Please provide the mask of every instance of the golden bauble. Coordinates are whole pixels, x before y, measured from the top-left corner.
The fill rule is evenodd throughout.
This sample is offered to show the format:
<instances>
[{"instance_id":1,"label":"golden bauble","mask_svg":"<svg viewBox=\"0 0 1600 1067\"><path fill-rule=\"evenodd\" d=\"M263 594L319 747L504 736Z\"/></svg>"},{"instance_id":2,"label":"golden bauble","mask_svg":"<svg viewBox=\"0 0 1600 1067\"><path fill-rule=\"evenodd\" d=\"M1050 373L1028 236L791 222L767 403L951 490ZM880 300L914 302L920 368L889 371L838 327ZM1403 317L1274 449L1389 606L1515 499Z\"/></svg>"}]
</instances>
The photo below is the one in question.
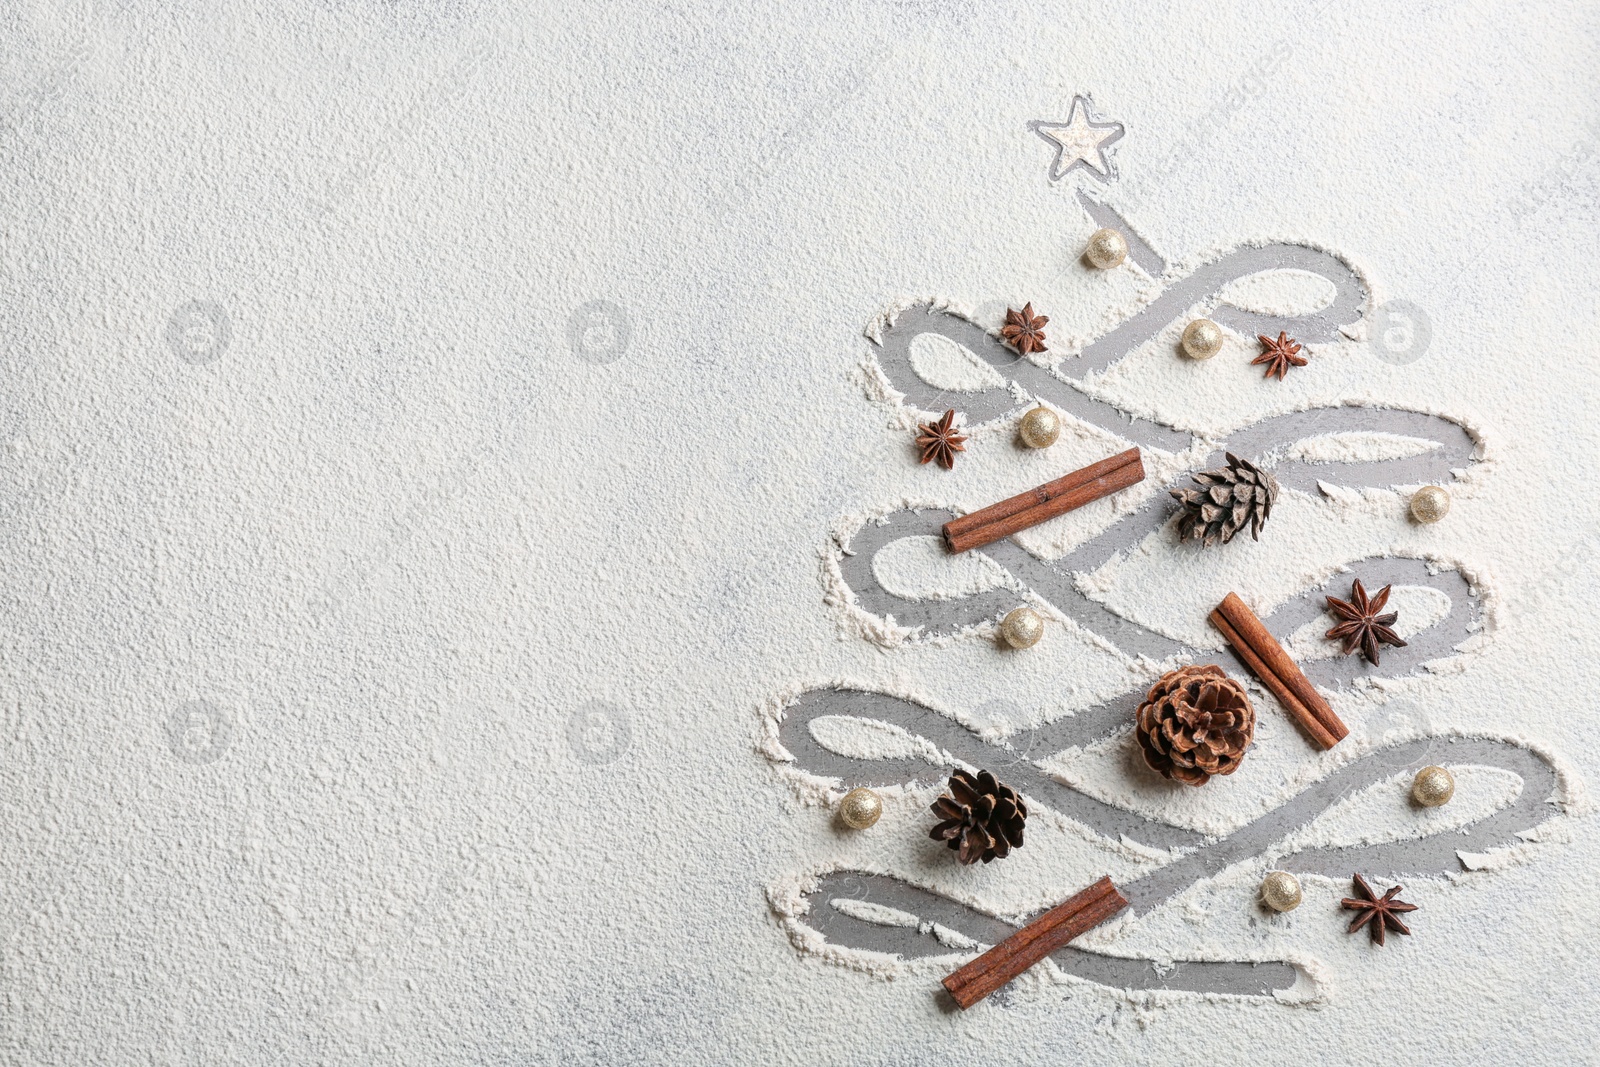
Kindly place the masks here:
<instances>
[{"instance_id":1,"label":"golden bauble","mask_svg":"<svg viewBox=\"0 0 1600 1067\"><path fill-rule=\"evenodd\" d=\"M1261 884L1260 891L1261 899L1266 906L1277 912L1286 912L1295 909L1302 901L1302 890L1298 881L1292 874L1282 871L1269 872Z\"/></svg>"},{"instance_id":2,"label":"golden bauble","mask_svg":"<svg viewBox=\"0 0 1600 1067\"><path fill-rule=\"evenodd\" d=\"M1425 807L1436 807L1445 804L1453 797L1455 786L1454 778L1450 771L1441 766L1428 766L1418 771L1413 781L1411 789L1411 798L1419 805Z\"/></svg>"},{"instance_id":3,"label":"golden bauble","mask_svg":"<svg viewBox=\"0 0 1600 1067\"><path fill-rule=\"evenodd\" d=\"M1437 486L1425 486L1417 491L1412 497L1410 503L1410 512L1417 521L1424 524L1436 523L1445 517L1451 507L1451 500L1447 491Z\"/></svg>"},{"instance_id":4,"label":"golden bauble","mask_svg":"<svg viewBox=\"0 0 1600 1067\"><path fill-rule=\"evenodd\" d=\"M862 787L857 787L849 791L841 801L838 810L841 820L847 825L855 829L867 829L876 823L881 816L883 809L881 798L872 790Z\"/></svg>"},{"instance_id":5,"label":"golden bauble","mask_svg":"<svg viewBox=\"0 0 1600 1067\"><path fill-rule=\"evenodd\" d=\"M1091 235L1084 253L1086 259L1097 268L1108 269L1118 266L1124 262L1127 256L1128 248L1126 240L1119 231L1109 228L1102 228Z\"/></svg>"},{"instance_id":6,"label":"golden bauble","mask_svg":"<svg viewBox=\"0 0 1600 1067\"><path fill-rule=\"evenodd\" d=\"M1036 644L1044 633L1044 621L1036 612L1027 607L1019 607L1007 614L1000 625L1001 634L1006 643L1015 649L1026 649Z\"/></svg>"},{"instance_id":7,"label":"golden bauble","mask_svg":"<svg viewBox=\"0 0 1600 1067\"><path fill-rule=\"evenodd\" d=\"M1028 447L1038 449L1046 448L1056 442L1060 434L1060 419L1054 411L1041 405L1028 411L1022 418L1019 425L1019 436Z\"/></svg>"},{"instance_id":8,"label":"golden bauble","mask_svg":"<svg viewBox=\"0 0 1600 1067\"><path fill-rule=\"evenodd\" d=\"M1190 359L1201 360L1209 359L1219 353L1224 343L1224 335L1222 329L1214 321L1202 318L1191 321L1182 333L1181 344L1184 352Z\"/></svg>"}]
</instances>

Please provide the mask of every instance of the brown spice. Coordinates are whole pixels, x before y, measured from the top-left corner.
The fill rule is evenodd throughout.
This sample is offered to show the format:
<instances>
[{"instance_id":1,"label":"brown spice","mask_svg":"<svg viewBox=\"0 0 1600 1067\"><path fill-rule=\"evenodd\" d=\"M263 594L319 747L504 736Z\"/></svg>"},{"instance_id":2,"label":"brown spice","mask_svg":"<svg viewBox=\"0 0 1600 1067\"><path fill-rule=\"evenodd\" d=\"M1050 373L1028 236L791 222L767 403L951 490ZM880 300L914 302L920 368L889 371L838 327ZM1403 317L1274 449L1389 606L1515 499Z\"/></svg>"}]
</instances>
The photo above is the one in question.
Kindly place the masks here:
<instances>
[{"instance_id":1,"label":"brown spice","mask_svg":"<svg viewBox=\"0 0 1600 1067\"><path fill-rule=\"evenodd\" d=\"M1051 910L944 978L942 984L962 1010L969 1008L1000 988L1038 962L1126 907L1129 902L1107 876Z\"/></svg>"},{"instance_id":2,"label":"brown spice","mask_svg":"<svg viewBox=\"0 0 1600 1067\"><path fill-rule=\"evenodd\" d=\"M1357 579L1353 582L1352 603L1330 596L1325 597L1329 610L1344 621L1325 632L1328 639L1344 639L1343 653L1348 656L1359 646L1370 663L1379 665L1379 642L1396 647L1405 647L1407 643L1390 628L1398 617L1398 613L1380 614L1388 599L1392 586L1387 585L1374 597L1369 599L1361 581Z\"/></svg>"},{"instance_id":3,"label":"brown spice","mask_svg":"<svg viewBox=\"0 0 1600 1067\"><path fill-rule=\"evenodd\" d=\"M1379 898L1360 874L1354 874L1353 881L1362 898L1343 898L1342 903L1343 908L1360 912L1347 929L1352 933L1368 924L1372 938L1379 946L1384 945L1386 928L1408 937L1411 932L1397 914L1418 910L1418 906L1398 900L1396 895L1404 888L1397 884Z\"/></svg>"},{"instance_id":4,"label":"brown spice","mask_svg":"<svg viewBox=\"0 0 1600 1067\"><path fill-rule=\"evenodd\" d=\"M956 411L950 408L938 422L919 426L919 435L916 442L921 452L920 463L925 464L934 459L947 470L954 468L955 453L965 451L964 444L967 438L956 431L953 424Z\"/></svg>"},{"instance_id":5,"label":"brown spice","mask_svg":"<svg viewBox=\"0 0 1600 1067\"><path fill-rule=\"evenodd\" d=\"M997 541L1142 481L1144 472L1139 450L1134 448L944 524L942 531L949 549L957 553Z\"/></svg>"},{"instance_id":6,"label":"brown spice","mask_svg":"<svg viewBox=\"0 0 1600 1067\"><path fill-rule=\"evenodd\" d=\"M1308 360L1297 355L1301 350L1301 345L1281 331L1276 341L1264 335L1258 335L1258 339L1264 347L1263 353L1252 361L1251 365L1268 364L1264 377L1271 378L1275 373L1281 382L1290 366L1307 366Z\"/></svg>"},{"instance_id":7,"label":"brown spice","mask_svg":"<svg viewBox=\"0 0 1600 1067\"><path fill-rule=\"evenodd\" d=\"M1006 315L1006 323L1001 329L1001 336L1016 347L1021 354L1026 355L1032 352L1044 352L1048 350L1044 343L1045 339L1043 328L1049 321L1047 316L1034 316L1030 301L1020 312L1008 308Z\"/></svg>"},{"instance_id":8,"label":"brown spice","mask_svg":"<svg viewBox=\"0 0 1600 1067\"><path fill-rule=\"evenodd\" d=\"M1211 613L1210 620L1222 633L1239 658L1265 685L1315 743L1326 750L1348 735L1348 730L1325 700L1255 614L1231 591L1218 608Z\"/></svg>"}]
</instances>

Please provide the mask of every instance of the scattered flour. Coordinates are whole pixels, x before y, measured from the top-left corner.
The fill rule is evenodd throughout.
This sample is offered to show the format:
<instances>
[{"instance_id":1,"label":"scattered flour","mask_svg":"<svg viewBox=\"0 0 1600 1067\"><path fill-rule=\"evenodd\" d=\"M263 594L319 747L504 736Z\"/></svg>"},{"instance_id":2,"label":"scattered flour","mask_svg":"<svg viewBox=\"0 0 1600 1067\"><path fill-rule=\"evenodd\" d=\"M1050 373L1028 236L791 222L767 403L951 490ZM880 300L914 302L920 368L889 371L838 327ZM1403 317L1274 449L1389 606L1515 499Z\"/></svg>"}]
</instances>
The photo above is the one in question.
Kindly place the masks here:
<instances>
[{"instance_id":1,"label":"scattered flour","mask_svg":"<svg viewBox=\"0 0 1600 1067\"><path fill-rule=\"evenodd\" d=\"M1332 303L1337 294L1336 288L1324 277L1307 271L1289 268L1260 272L1237 280L1224 287L1216 300L1244 310L1270 315L1287 316L1310 314Z\"/></svg>"},{"instance_id":2,"label":"scattered flour","mask_svg":"<svg viewBox=\"0 0 1600 1067\"><path fill-rule=\"evenodd\" d=\"M1413 775L1408 771L1369 787L1340 801L1310 824L1285 838L1273 851L1271 855L1285 855L1302 849L1380 843L1443 833L1473 824L1515 801L1523 789L1521 777L1499 768L1464 765L1449 765L1457 786L1451 802L1438 808L1419 808L1408 799Z\"/></svg>"},{"instance_id":3,"label":"scattered flour","mask_svg":"<svg viewBox=\"0 0 1600 1067\"><path fill-rule=\"evenodd\" d=\"M1345 432L1329 434L1303 439L1281 453L1282 458L1320 464L1373 461L1405 458L1424 454L1437 448L1437 442L1380 432Z\"/></svg>"},{"instance_id":4,"label":"scattered flour","mask_svg":"<svg viewBox=\"0 0 1600 1067\"><path fill-rule=\"evenodd\" d=\"M810 730L817 741L831 751L843 756L864 760L879 760L920 758L933 765L946 765L949 761L937 747L893 724L847 716L821 716L811 721Z\"/></svg>"},{"instance_id":5,"label":"scattered flour","mask_svg":"<svg viewBox=\"0 0 1600 1067\"><path fill-rule=\"evenodd\" d=\"M963 3L583 7L490 0L275 0L223 4L22 0L2 11L0 322L7 358L0 421L6 639L0 650L4 1059L25 1064L354 1063L1159 1064L1215 1043L1241 1062L1588 1062L1599 1043L1597 821L1572 799L1596 769L1596 568L1584 564L1600 515L1592 487L1597 273L1592 64L1598 28L1578 4L1529 18L1483 5L1272 6L1087 4L1022 7ZM1274 917L1254 903L1262 862L1215 873L1183 900L1091 933L1095 946L1145 960L1291 960L1304 978L1276 1001L1112 991L1039 967L976 1011L942 1011L937 981L974 947L930 926L949 952L919 961L837 948L806 927L808 886L845 867L895 874L997 916L1025 915L1106 873L1125 885L1173 858L1098 838L1043 810L1014 858L963 870L928 838L927 793L889 786L878 827L841 831L828 785L803 781L767 731L785 695L833 681L909 695L994 737L1089 706L1150 670L1064 623L1027 655L1003 655L987 637L925 642L853 610L833 578L851 529L910 502L970 511L1103 455L1111 435L1070 424L1056 448L1031 453L998 418L951 472L914 463L915 412L871 368L862 327L898 297L955 296L986 330L1027 299L1051 318L1049 361L1070 375L1082 349L1216 253L1269 237L1327 247L1357 263L1377 309L1406 300L1431 317L1431 347L1397 362L1363 319L1280 384L1249 365L1255 339L1232 331L1212 361L1181 359L1176 321L1083 389L1212 439L1271 414L1350 400L1465 416L1493 447L1452 490L1450 520L1420 528L1394 491L1294 493L1268 539L1202 558L1143 543L1085 581L1119 613L1198 643L1220 590L1271 605L1351 560L1386 551L1463 561L1479 579L1488 620L1478 648L1441 671L1338 696L1354 735L1325 755L1269 716L1240 775L1191 794L1146 790L1125 745L1063 757L1062 772L1130 808L1221 826L1396 731L1501 731L1571 758L1548 824L1456 875L1407 881L1417 934L1380 950L1345 934L1335 881L1309 878L1302 908ZM1078 92L1127 133L1109 152L1116 176L1049 176L1050 150L1027 123L1065 119ZM1164 274L1086 266L1084 191L1120 211L1170 264ZM1115 518L1113 503L1032 533L1029 546L1056 557ZM1226 296L1268 310L1319 300L1286 277L1242 281ZM1321 829L1362 834L1362 804L1401 820L1388 782ZM1464 766L1459 813L1510 793ZM926 363L954 387L981 384L945 351ZM1302 444L1304 459L1379 447L1343 440ZM840 728L832 743L888 746ZM1157 456L1152 481L1189 460Z\"/></svg>"},{"instance_id":6,"label":"scattered flour","mask_svg":"<svg viewBox=\"0 0 1600 1067\"><path fill-rule=\"evenodd\" d=\"M939 536L905 537L892 542L876 553L872 562L874 573L885 590L908 599L950 599L968 596L996 588L1018 586L1002 568L980 553L952 554Z\"/></svg>"},{"instance_id":7,"label":"scattered flour","mask_svg":"<svg viewBox=\"0 0 1600 1067\"><path fill-rule=\"evenodd\" d=\"M920 377L932 384L944 389L955 391L980 391L993 388L1005 388L1006 381L996 370L958 343L940 335L925 332L911 342L910 355L912 365Z\"/></svg>"}]
</instances>

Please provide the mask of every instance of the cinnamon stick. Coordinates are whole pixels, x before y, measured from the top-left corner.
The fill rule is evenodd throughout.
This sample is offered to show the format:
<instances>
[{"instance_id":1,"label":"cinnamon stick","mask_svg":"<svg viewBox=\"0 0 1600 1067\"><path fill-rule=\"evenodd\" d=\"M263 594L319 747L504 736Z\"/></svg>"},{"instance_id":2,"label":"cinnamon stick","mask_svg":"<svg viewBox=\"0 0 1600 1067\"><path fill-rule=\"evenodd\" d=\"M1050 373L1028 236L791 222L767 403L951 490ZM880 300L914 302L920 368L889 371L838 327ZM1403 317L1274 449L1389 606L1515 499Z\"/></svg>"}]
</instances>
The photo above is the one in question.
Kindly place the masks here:
<instances>
[{"instance_id":1,"label":"cinnamon stick","mask_svg":"<svg viewBox=\"0 0 1600 1067\"><path fill-rule=\"evenodd\" d=\"M1230 592L1210 618L1247 667L1255 674L1320 748L1329 748L1348 735L1348 729L1284 649L1242 600Z\"/></svg>"},{"instance_id":2,"label":"cinnamon stick","mask_svg":"<svg viewBox=\"0 0 1600 1067\"><path fill-rule=\"evenodd\" d=\"M958 553L996 541L1070 511L1143 480L1144 472L1139 450L1133 448L944 524L943 533L950 550Z\"/></svg>"},{"instance_id":3,"label":"cinnamon stick","mask_svg":"<svg viewBox=\"0 0 1600 1067\"><path fill-rule=\"evenodd\" d=\"M1000 988L1038 962L1126 907L1128 902L1107 876L1051 910L944 978L942 984L961 1008L969 1008Z\"/></svg>"},{"instance_id":4,"label":"cinnamon stick","mask_svg":"<svg viewBox=\"0 0 1600 1067\"><path fill-rule=\"evenodd\" d=\"M1333 747L1338 741L1309 710L1305 708L1293 693L1281 685L1251 648L1217 611L1212 613L1211 621L1223 634L1239 658L1253 674L1260 678L1301 727L1319 747L1325 749Z\"/></svg>"}]
</instances>

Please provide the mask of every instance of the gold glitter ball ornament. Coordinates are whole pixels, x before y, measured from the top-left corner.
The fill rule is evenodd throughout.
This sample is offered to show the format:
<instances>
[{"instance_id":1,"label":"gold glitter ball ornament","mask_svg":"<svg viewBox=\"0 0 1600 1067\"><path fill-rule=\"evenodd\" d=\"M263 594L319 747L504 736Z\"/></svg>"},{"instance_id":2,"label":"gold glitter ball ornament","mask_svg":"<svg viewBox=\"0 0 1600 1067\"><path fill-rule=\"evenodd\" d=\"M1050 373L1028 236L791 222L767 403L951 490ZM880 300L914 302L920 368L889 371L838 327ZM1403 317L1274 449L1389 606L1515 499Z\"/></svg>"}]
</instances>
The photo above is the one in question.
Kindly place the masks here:
<instances>
[{"instance_id":1,"label":"gold glitter ball ornament","mask_svg":"<svg viewBox=\"0 0 1600 1067\"><path fill-rule=\"evenodd\" d=\"M1033 646L1040 640L1044 631L1044 620L1032 609L1025 607L1019 607L1007 614L1000 626L1001 634L1007 644L1016 649L1025 649Z\"/></svg>"},{"instance_id":2,"label":"gold glitter ball ornament","mask_svg":"<svg viewBox=\"0 0 1600 1067\"><path fill-rule=\"evenodd\" d=\"M1019 425L1019 434L1023 442L1030 448L1039 449L1048 447L1056 442L1060 434L1060 419L1054 411L1041 405L1030 410L1023 416Z\"/></svg>"},{"instance_id":3,"label":"gold glitter ball ornament","mask_svg":"<svg viewBox=\"0 0 1600 1067\"><path fill-rule=\"evenodd\" d=\"M1196 360L1204 360L1212 358L1221 350L1224 340L1223 331L1218 325L1210 320L1202 318L1191 321L1184 330L1181 339L1181 343L1184 353L1190 358Z\"/></svg>"},{"instance_id":4,"label":"gold glitter ball ornament","mask_svg":"<svg viewBox=\"0 0 1600 1067\"><path fill-rule=\"evenodd\" d=\"M1123 263L1127 256L1128 248L1126 240L1119 231L1109 228L1102 228L1091 235L1084 254L1090 263L1099 269L1111 269Z\"/></svg>"},{"instance_id":5,"label":"gold glitter ball ornament","mask_svg":"<svg viewBox=\"0 0 1600 1067\"><path fill-rule=\"evenodd\" d=\"M1425 486L1414 494L1410 502L1410 512L1417 521L1424 524L1437 523L1447 515L1451 505L1451 500L1447 491L1437 486Z\"/></svg>"},{"instance_id":6,"label":"gold glitter ball ornament","mask_svg":"<svg viewBox=\"0 0 1600 1067\"><path fill-rule=\"evenodd\" d=\"M1411 797L1419 805L1425 807L1437 807L1446 803L1453 797L1455 782L1453 775L1446 768L1438 766L1428 766L1418 771L1412 783Z\"/></svg>"},{"instance_id":7,"label":"gold glitter ball ornament","mask_svg":"<svg viewBox=\"0 0 1600 1067\"><path fill-rule=\"evenodd\" d=\"M840 817L847 825L855 829L867 829L876 823L881 816L883 809L881 798L870 789L858 787L849 791L841 801L838 809Z\"/></svg>"},{"instance_id":8,"label":"gold glitter ball ornament","mask_svg":"<svg viewBox=\"0 0 1600 1067\"><path fill-rule=\"evenodd\" d=\"M1278 912L1286 912L1295 909L1302 901L1302 890L1298 881L1292 874L1282 871L1273 871L1266 876L1261 885L1260 892L1262 901L1271 909Z\"/></svg>"}]
</instances>

